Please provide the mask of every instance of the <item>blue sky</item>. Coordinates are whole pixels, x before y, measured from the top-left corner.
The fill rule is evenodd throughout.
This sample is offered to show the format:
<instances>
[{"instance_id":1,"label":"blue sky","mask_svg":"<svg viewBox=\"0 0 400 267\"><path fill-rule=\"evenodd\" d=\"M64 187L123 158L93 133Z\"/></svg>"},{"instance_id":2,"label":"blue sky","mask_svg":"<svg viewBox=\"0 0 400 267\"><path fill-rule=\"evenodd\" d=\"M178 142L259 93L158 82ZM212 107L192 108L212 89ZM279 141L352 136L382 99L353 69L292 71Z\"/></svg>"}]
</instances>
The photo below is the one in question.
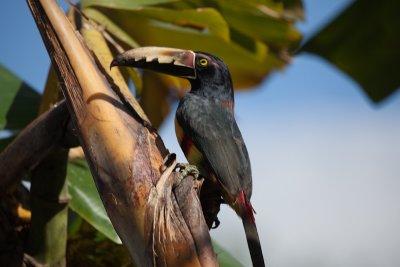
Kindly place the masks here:
<instances>
[{"instance_id":1,"label":"blue sky","mask_svg":"<svg viewBox=\"0 0 400 267\"><path fill-rule=\"evenodd\" d=\"M365 96L356 83L325 61L313 55L298 55L284 71L272 74L256 91L236 93L236 107L237 119L245 139L252 161L254 188L252 201L257 212L256 220L259 225L263 248L271 266L399 266L400 224L400 166L398 162L400 155L400 128L398 121L400 114L400 98L398 93L381 105L374 105ZM24 1L7 1L4 5L0 23L3 38L0 44L0 62L36 88L43 88L49 64L49 59L27 7ZM212 232L213 237L234 254L248 267L249 258L240 221L230 209L224 207L220 215L221 227ZM305 0L306 21L297 25L308 38L351 1L345 0ZM173 113L163 125L161 133L170 150L180 152L173 129ZM179 159L184 160L182 154L178 153Z\"/></svg>"}]
</instances>

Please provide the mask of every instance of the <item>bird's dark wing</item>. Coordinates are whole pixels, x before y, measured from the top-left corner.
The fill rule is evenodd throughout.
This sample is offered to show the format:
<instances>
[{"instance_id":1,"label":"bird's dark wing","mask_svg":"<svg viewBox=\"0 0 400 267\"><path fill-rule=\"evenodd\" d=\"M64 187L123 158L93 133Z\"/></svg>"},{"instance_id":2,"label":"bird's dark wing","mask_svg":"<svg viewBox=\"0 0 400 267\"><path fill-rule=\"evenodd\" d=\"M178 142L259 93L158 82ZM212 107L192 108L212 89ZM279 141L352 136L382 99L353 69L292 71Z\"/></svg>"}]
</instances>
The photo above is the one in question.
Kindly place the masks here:
<instances>
[{"instance_id":1,"label":"bird's dark wing","mask_svg":"<svg viewBox=\"0 0 400 267\"><path fill-rule=\"evenodd\" d=\"M203 155L215 174L217 178L226 192L231 197L230 201L234 201L240 191L243 190L250 199L252 186L251 177L251 168L248 153L241 134L234 117L233 113L222 106L203 98L189 94L181 101L176 114L176 119L186 135L190 137L196 147Z\"/></svg>"}]
</instances>

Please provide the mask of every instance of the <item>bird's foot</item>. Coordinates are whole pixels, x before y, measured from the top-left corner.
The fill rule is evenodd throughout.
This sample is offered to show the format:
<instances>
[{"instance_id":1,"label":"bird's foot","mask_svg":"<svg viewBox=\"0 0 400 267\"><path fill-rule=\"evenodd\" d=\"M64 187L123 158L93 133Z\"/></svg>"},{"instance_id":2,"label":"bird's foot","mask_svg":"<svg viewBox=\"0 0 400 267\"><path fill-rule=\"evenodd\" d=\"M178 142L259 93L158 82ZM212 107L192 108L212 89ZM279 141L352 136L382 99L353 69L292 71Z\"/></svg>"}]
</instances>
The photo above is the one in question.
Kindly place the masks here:
<instances>
[{"instance_id":1,"label":"bird's foot","mask_svg":"<svg viewBox=\"0 0 400 267\"><path fill-rule=\"evenodd\" d=\"M192 176L197 180L199 180L200 176L200 172L199 171L195 165L191 165L186 163L178 163L176 166L177 171L179 172L174 183L176 187L176 185L180 184L180 182L188 176Z\"/></svg>"}]
</instances>

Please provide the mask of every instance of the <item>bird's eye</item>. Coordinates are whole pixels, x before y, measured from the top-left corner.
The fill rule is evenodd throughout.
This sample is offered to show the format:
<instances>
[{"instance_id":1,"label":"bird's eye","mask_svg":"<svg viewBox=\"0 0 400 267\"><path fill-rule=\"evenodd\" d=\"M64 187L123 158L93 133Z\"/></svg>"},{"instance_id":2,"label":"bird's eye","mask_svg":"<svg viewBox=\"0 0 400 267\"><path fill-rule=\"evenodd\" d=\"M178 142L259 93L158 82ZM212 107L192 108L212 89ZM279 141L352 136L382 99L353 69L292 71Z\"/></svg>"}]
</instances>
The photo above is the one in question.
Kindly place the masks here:
<instances>
[{"instance_id":1,"label":"bird's eye","mask_svg":"<svg viewBox=\"0 0 400 267\"><path fill-rule=\"evenodd\" d=\"M203 58L201 59L200 59L198 64L200 65L198 66L205 67L209 64L208 63L207 59Z\"/></svg>"}]
</instances>

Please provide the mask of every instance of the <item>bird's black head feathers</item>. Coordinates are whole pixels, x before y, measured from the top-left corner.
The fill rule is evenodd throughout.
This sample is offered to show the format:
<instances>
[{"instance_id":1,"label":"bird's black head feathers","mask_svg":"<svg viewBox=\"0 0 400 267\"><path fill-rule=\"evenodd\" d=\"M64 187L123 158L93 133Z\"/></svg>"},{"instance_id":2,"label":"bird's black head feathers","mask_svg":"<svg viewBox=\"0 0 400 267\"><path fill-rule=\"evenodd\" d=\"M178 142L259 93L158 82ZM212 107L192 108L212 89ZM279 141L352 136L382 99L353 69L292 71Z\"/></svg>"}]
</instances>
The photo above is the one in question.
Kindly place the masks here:
<instances>
[{"instance_id":1,"label":"bird's black head feathers","mask_svg":"<svg viewBox=\"0 0 400 267\"><path fill-rule=\"evenodd\" d=\"M229 100L233 100L233 90L231 76L227 66L222 60L215 56L204 52L195 52L196 55L195 60L195 71L196 75L195 79L190 79L191 87L192 85L191 92L195 94L201 95L205 97L223 99Z\"/></svg>"}]
</instances>

